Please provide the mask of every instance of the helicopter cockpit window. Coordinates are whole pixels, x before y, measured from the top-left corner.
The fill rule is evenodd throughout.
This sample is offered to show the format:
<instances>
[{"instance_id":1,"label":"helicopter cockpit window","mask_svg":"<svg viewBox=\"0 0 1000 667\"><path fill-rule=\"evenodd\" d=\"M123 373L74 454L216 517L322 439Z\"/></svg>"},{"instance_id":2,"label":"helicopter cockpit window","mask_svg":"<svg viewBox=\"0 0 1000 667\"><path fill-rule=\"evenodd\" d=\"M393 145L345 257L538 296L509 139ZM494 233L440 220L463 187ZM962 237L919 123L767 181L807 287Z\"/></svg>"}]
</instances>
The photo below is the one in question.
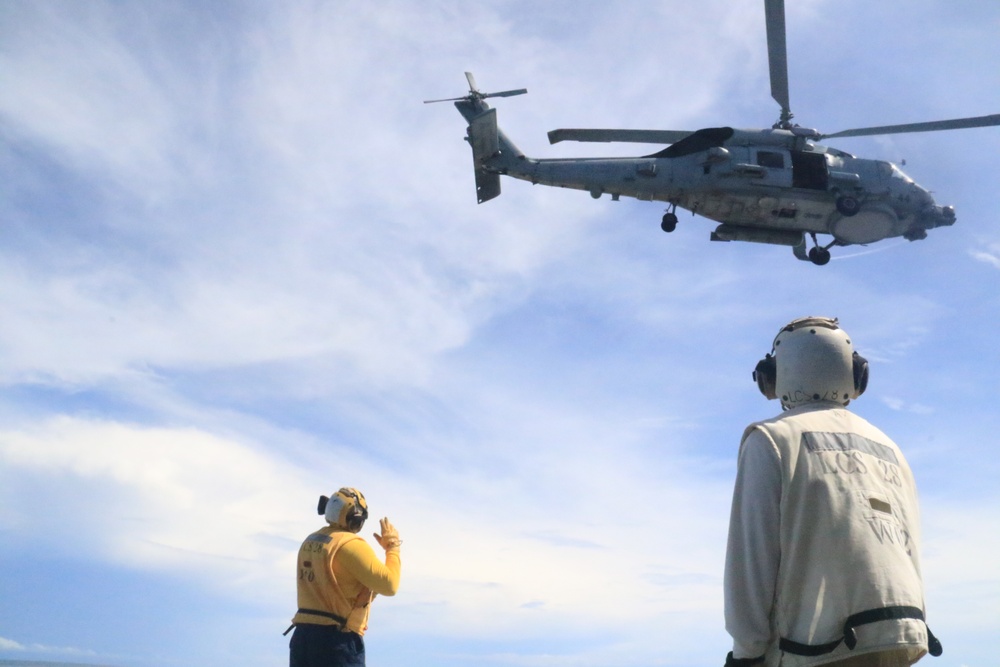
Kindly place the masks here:
<instances>
[{"instance_id":1,"label":"helicopter cockpit window","mask_svg":"<svg viewBox=\"0 0 1000 667\"><path fill-rule=\"evenodd\" d=\"M757 151L757 158L756 160L758 165L766 168L783 169L785 166L783 156L781 153L769 151Z\"/></svg>"},{"instance_id":2,"label":"helicopter cockpit window","mask_svg":"<svg viewBox=\"0 0 1000 667\"><path fill-rule=\"evenodd\" d=\"M899 167L894 164L890 163L891 169L891 176L894 178L898 178L902 180L907 183L915 182L911 178L904 173Z\"/></svg>"},{"instance_id":3,"label":"helicopter cockpit window","mask_svg":"<svg viewBox=\"0 0 1000 667\"><path fill-rule=\"evenodd\" d=\"M699 130L687 136L663 150L648 157L658 157L675 158L705 151L714 147L722 147L726 141L734 135L735 129L727 127L720 128L707 128Z\"/></svg>"}]
</instances>

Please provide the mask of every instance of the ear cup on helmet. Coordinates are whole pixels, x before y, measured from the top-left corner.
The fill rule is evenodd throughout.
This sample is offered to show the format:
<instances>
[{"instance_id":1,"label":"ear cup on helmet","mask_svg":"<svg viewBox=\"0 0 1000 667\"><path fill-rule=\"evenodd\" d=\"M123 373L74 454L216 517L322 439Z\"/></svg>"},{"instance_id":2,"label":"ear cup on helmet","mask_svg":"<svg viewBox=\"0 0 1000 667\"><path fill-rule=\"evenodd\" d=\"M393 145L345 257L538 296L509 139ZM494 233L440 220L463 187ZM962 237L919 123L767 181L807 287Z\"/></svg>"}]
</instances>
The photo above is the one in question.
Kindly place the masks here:
<instances>
[{"instance_id":1,"label":"ear cup on helmet","mask_svg":"<svg viewBox=\"0 0 1000 667\"><path fill-rule=\"evenodd\" d=\"M368 517L368 512L367 505L362 494L354 489L341 489L341 493L345 493L354 501L345 518L348 530L355 532L359 532L363 526Z\"/></svg>"},{"instance_id":2,"label":"ear cup on helmet","mask_svg":"<svg viewBox=\"0 0 1000 667\"><path fill-rule=\"evenodd\" d=\"M347 487L343 487L329 498L321 496L317 509L324 514L328 523L356 533L360 531L369 515L366 500L359 490Z\"/></svg>"},{"instance_id":3,"label":"ear cup on helmet","mask_svg":"<svg viewBox=\"0 0 1000 667\"><path fill-rule=\"evenodd\" d=\"M866 390L869 378L869 365L867 360L856 352L854 352L852 357L853 367L853 377L854 381L855 397L860 396Z\"/></svg>"},{"instance_id":4,"label":"ear cup on helmet","mask_svg":"<svg viewBox=\"0 0 1000 667\"><path fill-rule=\"evenodd\" d=\"M776 389L776 384L777 368L776 359L772 354L768 353L765 357L758 362L752 375L757 384L760 391L767 399L772 400L777 398Z\"/></svg>"}]
</instances>

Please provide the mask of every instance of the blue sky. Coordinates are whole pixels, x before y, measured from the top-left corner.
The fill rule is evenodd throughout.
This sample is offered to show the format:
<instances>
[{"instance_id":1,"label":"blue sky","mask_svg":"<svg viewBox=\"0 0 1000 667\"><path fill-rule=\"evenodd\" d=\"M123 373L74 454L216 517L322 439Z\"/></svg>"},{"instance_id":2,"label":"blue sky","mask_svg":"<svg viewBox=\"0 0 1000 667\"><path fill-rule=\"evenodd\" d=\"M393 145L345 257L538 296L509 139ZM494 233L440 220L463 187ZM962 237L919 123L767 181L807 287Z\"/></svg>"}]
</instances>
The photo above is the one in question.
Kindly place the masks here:
<instances>
[{"instance_id":1,"label":"blue sky","mask_svg":"<svg viewBox=\"0 0 1000 667\"><path fill-rule=\"evenodd\" d=\"M529 95L497 101L500 125L534 157L636 154L637 145L548 145L545 132L558 127L769 127L779 112L769 93L761 1L633 2L85 2L0 2L0 584L0 660L71 662L133 667L283 664L294 599L293 563L298 542L319 524L314 500L346 484L363 489L375 516L389 515L404 537L402 590L375 603L367 645L371 665L624 666L720 664L729 646L722 622L721 574L736 449L743 427L780 409L759 395L749 375L781 324L807 314L838 316L872 366L871 388L853 406L902 445L921 487L927 613L946 650L936 667L993 665L1000 622L1000 498L996 485L1000 229L996 191L1000 128L830 141L846 151L895 162L957 212L957 223L924 239L837 250L825 268L794 260L787 247L707 243L712 223L684 214L674 235L659 231L660 204L603 199L504 179L502 197L477 207L463 120L452 106L421 101L464 94L467 69L485 91L527 87ZM986 2L811 0L788 2L791 105L798 122L822 131L1000 113L1000 5Z\"/></svg>"}]
</instances>

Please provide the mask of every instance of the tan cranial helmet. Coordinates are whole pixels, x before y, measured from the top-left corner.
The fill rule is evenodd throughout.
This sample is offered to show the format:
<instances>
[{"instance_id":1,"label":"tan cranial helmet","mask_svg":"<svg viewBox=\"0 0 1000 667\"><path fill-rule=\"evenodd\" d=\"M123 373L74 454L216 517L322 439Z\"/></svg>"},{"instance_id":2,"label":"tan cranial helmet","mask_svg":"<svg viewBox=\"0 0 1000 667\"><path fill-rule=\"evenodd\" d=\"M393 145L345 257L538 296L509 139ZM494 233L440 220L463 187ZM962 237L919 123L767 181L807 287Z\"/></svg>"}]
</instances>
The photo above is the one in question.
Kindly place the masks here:
<instances>
[{"instance_id":1,"label":"tan cranial helmet","mask_svg":"<svg viewBox=\"0 0 1000 667\"><path fill-rule=\"evenodd\" d=\"M324 515L328 523L343 529L356 533L360 531L369 514L366 501L362 493L354 488L344 487L339 490L331 497L321 496L318 505L318 513Z\"/></svg>"},{"instance_id":2,"label":"tan cranial helmet","mask_svg":"<svg viewBox=\"0 0 1000 667\"><path fill-rule=\"evenodd\" d=\"M781 329L774 340L772 351L758 363L753 375L762 393L769 399L780 398L783 408L788 409L810 402L827 401L845 405L865 391L868 378L868 362L854 351L851 341L835 319L820 317L805 317L793 321Z\"/></svg>"}]
</instances>

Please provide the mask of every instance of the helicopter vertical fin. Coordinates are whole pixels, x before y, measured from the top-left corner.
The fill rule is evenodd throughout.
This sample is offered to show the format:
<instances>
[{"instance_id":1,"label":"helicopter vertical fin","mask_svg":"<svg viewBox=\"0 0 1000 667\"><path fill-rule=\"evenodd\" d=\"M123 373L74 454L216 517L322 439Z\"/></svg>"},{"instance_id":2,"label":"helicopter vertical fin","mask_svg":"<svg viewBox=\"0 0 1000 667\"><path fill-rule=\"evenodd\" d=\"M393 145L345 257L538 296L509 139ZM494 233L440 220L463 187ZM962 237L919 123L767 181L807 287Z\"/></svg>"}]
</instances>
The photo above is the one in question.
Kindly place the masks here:
<instances>
[{"instance_id":1,"label":"helicopter vertical fin","mask_svg":"<svg viewBox=\"0 0 1000 667\"><path fill-rule=\"evenodd\" d=\"M487 163L500 154L500 145L496 115L496 110L491 108L471 119L468 129L468 139L473 151L473 155L478 203L483 203L501 195L500 175L484 168Z\"/></svg>"},{"instance_id":2,"label":"helicopter vertical fin","mask_svg":"<svg viewBox=\"0 0 1000 667\"><path fill-rule=\"evenodd\" d=\"M494 198L498 197L501 193L500 178L499 174L476 170L475 175L477 195L477 202L481 204Z\"/></svg>"}]
</instances>

